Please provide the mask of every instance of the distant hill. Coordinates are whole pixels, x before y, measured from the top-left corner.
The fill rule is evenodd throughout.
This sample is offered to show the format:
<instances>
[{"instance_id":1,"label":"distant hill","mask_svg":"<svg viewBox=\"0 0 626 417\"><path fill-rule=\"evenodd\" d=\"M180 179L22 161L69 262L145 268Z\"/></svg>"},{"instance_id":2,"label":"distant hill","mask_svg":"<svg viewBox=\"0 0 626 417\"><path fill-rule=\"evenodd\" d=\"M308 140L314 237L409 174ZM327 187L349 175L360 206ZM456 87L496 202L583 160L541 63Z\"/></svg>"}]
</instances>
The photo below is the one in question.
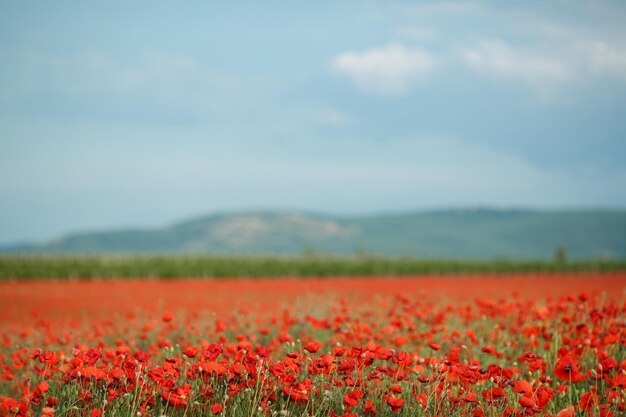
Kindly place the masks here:
<instances>
[{"instance_id":1,"label":"distant hill","mask_svg":"<svg viewBox=\"0 0 626 417\"><path fill-rule=\"evenodd\" d=\"M268 211L217 214L188 220L161 229L147 230L127 230L77 233L27 248L21 247L20 251L54 253L166 253L251 254L278 254L285 255L307 253L349 255L357 253L390 256L409 256L425 258L484 259L504 258L509 259L543 259L553 257L556 247L563 246L569 258L605 258L626 259L626 210L535 211L531 210L459 209L396 214L353 217L339 217L296 212Z\"/></svg>"}]
</instances>

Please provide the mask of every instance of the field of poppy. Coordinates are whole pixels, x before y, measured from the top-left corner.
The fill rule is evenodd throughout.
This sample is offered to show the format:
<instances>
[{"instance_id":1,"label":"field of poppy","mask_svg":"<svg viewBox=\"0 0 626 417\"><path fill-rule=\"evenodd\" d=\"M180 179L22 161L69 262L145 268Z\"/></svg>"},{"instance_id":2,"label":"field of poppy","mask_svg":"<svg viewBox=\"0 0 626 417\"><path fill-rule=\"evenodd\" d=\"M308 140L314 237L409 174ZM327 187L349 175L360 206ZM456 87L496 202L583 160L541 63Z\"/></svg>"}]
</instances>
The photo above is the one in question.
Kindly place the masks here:
<instances>
[{"instance_id":1,"label":"field of poppy","mask_svg":"<svg viewBox=\"0 0 626 417\"><path fill-rule=\"evenodd\" d=\"M300 416L608 416L626 416L626 272L487 276L307 279L202 280L12 281L0 282L0 416L7 416Z\"/></svg>"}]
</instances>

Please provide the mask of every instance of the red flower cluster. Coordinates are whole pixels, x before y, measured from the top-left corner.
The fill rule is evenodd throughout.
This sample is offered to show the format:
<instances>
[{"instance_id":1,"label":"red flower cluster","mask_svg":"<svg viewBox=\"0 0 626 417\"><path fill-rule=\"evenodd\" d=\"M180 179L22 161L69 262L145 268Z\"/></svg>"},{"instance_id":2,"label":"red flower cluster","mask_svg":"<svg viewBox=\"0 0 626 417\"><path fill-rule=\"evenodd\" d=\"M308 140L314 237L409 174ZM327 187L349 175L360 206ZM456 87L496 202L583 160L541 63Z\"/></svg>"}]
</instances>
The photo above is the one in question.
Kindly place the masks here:
<instances>
[{"instance_id":1,"label":"red flower cluster","mask_svg":"<svg viewBox=\"0 0 626 417\"><path fill-rule=\"evenodd\" d=\"M127 317L82 323L37 319L28 325L5 323L0 327L0 417L43 416L79 416L102 417L107 415L160 416L254 415L281 416L313 415L348 416L420 415L425 416L535 416L571 417L577 415L616 417L626 414L626 303L587 294L544 300L509 298L443 305L424 297L383 298L380 303L367 306L346 301L325 305L325 313L283 311L276 314L255 314L245 311L210 318L203 310L131 315Z\"/></svg>"}]
</instances>

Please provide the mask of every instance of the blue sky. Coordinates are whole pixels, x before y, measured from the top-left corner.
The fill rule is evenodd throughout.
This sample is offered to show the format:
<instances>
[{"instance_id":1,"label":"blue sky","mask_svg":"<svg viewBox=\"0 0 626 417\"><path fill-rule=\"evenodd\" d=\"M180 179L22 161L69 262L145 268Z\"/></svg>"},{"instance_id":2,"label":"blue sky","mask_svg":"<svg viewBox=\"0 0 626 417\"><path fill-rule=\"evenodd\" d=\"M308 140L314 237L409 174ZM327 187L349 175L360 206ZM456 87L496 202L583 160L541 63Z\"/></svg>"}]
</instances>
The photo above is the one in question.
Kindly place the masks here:
<instances>
[{"instance_id":1,"label":"blue sky","mask_svg":"<svg viewBox=\"0 0 626 417\"><path fill-rule=\"evenodd\" d=\"M49 239L71 231L115 227L164 225L192 215L218 211L263 208L297 209L338 214L370 213L471 205L540 207L626 207L626 5L621 1L453 2L336 1L320 2L239 2L222 6L215 2L2 2L0 14L0 243Z\"/></svg>"}]
</instances>

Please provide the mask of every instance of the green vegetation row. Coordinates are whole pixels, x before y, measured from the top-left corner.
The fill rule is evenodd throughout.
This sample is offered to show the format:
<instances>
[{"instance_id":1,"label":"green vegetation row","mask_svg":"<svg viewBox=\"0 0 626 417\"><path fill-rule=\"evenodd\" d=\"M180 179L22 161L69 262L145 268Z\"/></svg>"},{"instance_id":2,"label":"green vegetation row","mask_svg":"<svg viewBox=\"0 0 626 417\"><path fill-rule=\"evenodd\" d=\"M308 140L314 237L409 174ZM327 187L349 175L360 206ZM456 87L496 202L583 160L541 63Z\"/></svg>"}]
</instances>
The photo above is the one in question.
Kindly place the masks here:
<instances>
[{"instance_id":1,"label":"green vegetation row","mask_svg":"<svg viewBox=\"0 0 626 417\"><path fill-rule=\"evenodd\" d=\"M626 260L606 260L568 261L556 259L552 261L514 261L504 260L482 261L450 260L426 260L407 257L393 258L366 256L341 257L325 256L269 257L232 256L228 257L165 255L122 255L78 256L10 255L0 257L0 280L23 279L95 279L118 278L151 278L164 279L191 278L302 277L393 275L394 276L432 274L488 274L556 272L609 272L626 271Z\"/></svg>"}]
</instances>

